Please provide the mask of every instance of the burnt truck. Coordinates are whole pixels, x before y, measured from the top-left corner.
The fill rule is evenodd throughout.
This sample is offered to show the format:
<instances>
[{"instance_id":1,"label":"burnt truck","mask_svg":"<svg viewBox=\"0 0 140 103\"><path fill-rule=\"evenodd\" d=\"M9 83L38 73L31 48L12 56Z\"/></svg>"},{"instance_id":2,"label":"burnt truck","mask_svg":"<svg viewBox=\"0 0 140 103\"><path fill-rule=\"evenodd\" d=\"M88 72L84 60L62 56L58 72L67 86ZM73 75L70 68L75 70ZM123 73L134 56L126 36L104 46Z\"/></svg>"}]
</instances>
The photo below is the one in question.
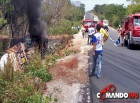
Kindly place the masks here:
<instances>
[{"instance_id":1,"label":"burnt truck","mask_svg":"<svg viewBox=\"0 0 140 103\"><path fill-rule=\"evenodd\" d=\"M127 45L129 49L131 49L136 45L140 45L140 13L136 13L138 14L131 14L124 19L124 35L123 33L124 37L124 41L123 39L125 45Z\"/></svg>"}]
</instances>

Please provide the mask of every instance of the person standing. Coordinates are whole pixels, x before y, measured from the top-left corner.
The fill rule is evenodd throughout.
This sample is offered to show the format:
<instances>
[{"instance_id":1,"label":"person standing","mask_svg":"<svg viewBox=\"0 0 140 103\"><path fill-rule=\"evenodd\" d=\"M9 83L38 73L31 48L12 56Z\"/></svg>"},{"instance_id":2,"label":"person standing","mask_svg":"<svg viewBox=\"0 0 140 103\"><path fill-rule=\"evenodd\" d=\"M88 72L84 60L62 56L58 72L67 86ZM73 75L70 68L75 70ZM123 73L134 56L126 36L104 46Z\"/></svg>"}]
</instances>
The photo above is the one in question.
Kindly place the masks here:
<instances>
[{"instance_id":1,"label":"person standing","mask_svg":"<svg viewBox=\"0 0 140 103\"><path fill-rule=\"evenodd\" d=\"M117 30L118 36L118 40L120 44L120 37L122 29L120 25L119 26Z\"/></svg>"},{"instance_id":2,"label":"person standing","mask_svg":"<svg viewBox=\"0 0 140 103\"><path fill-rule=\"evenodd\" d=\"M80 30L80 26L77 26L78 32Z\"/></svg>"},{"instance_id":3,"label":"person standing","mask_svg":"<svg viewBox=\"0 0 140 103\"><path fill-rule=\"evenodd\" d=\"M101 21L99 24L101 27L100 32L104 34L104 40L102 42L103 47L104 46L104 42L109 38L109 34L108 33L103 27L103 23Z\"/></svg>"},{"instance_id":4,"label":"person standing","mask_svg":"<svg viewBox=\"0 0 140 103\"><path fill-rule=\"evenodd\" d=\"M91 44L92 43L92 39L93 35L95 32L95 30L93 26L91 26L93 25L89 26L88 31L88 39L87 44Z\"/></svg>"},{"instance_id":5,"label":"person standing","mask_svg":"<svg viewBox=\"0 0 140 103\"><path fill-rule=\"evenodd\" d=\"M125 29L123 28L118 38L120 38L120 39L119 43L121 44L122 47L124 45L124 41Z\"/></svg>"},{"instance_id":6,"label":"person standing","mask_svg":"<svg viewBox=\"0 0 140 103\"><path fill-rule=\"evenodd\" d=\"M86 30L83 26L81 30L83 38L85 37Z\"/></svg>"},{"instance_id":7,"label":"person standing","mask_svg":"<svg viewBox=\"0 0 140 103\"><path fill-rule=\"evenodd\" d=\"M101 78L101 69L102 65L101 67L102 60L102 56L103 48L102 41L105 41L104 36L104 34L100 32L101 27L100 24L96 24L98 25L96 27L97 31L94 35L93 38L93 42L92 40L93 44L93 66L91 74L89 75L90 77L95 76L96 76L98 77L96 78ZM98 57L98 64L97 75L96 74L95 72L97 59Z\"/></svg>"},{"instance_id":8,"label":"person standing","mask_svg":"<svg viewBox=\"0 0 140 103\"><path fill-rule=\"evenodd\" d=\"M128 33L128 30L124 30L126 29L124 27L121 32L119 37L117 38L120 38L120 42L119 42L121 46L127 45L126 44L125 39L125 35L129 34Z\"/></svg>"},{"instance_id":9,"label":"person standing","mask_svg":"<svg viewBox=\"0 0 140 103\"><path fill-rule=\"evenodd\" d=\"M104 38L102 42L102 46L104 46L104 44L109 37L109 35L107 31L103 28L103 22L99 22L99 24L101 27L100 32L104 34ZM98 66L98 63L95 65Z\"/></svg>"}]
</instances>

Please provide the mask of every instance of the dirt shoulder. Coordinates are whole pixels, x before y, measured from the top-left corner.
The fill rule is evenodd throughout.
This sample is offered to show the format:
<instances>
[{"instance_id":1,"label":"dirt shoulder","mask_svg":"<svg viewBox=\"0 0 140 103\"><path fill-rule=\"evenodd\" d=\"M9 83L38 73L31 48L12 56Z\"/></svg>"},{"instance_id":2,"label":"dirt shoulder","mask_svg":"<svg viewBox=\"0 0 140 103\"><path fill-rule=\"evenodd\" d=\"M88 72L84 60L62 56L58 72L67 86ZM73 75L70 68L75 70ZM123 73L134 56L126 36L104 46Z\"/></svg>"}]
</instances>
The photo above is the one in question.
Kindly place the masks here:
<instances>
[{"instance_id":1,"label":"dirt shoulder","mask_svg":"<svg viewBox=\"0 0 140 103\"><path fill-rule=\"evenodd\" d=\"M79 33L74 35L74 39L72 39L72 44L66 49L69 50L76 51L76 53L73 53L60 59L58 59L54 67L50 68L50 73L52 73L54 75L53 80L52 80L45 85L47 85L47 89L44 95L44 97L46 96L55 100L52 100L48 103L54 103L54 101L57 101L57 103L83 103L83 93L85 93L83 89L84 88L85 88L88 82L89 82L88 77L86 72L88 71L88 50L92 49L92 47L91 45L87 45L87 38L82 38L82 35L80 31ZM66 51L62 51L60 52L64 52Z\"/></svg>"}]
</instances>

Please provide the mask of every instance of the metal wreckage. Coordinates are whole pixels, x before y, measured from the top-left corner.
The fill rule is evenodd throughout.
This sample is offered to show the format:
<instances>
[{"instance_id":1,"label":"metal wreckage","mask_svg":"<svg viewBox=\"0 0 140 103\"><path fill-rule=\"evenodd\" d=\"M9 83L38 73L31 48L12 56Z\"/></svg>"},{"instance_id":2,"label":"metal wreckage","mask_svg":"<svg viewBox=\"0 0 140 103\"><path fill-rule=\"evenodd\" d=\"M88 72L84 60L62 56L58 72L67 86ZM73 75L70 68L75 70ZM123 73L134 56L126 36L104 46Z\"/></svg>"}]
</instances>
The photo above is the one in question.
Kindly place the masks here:
<instances>
[{"instance_id":1,"label":"metal wreckage","mask_svg":"<svg viewBox=\"0 0 140 103\"><path fill-rule=\"evenodd\" d=\"M18 9L15 8L15 10L23 10L24 13L26 13L28 21L28 33L30 33L22 38L19 38L18 42L14 42L17 40L14 40L14 36L10 38L13 38L12 42L12 47L10 49L6 50L7 53L2 56L0 62L0 69L3 69L6 63L10 60L14 69L14 71L16 71L22 68L22 65L29 59L31 55L34 51L33 47L34 48L38 48L37 49L41 54L42 58L47 51L48 49L48 40L44 34L46 33L44 33L46 26L44 21L40 20L40 14L41 16L40 10L42 3L42 1L40 0L12 0L14 7L18 7ZM12 23L19 21L15 19ZM15 15L13 15L13 18L15 18ZM12 18L11 20L13 20Z\"/></svg>"},{"instance_id":2,"label":"metal wreckage","mask_svg":"<svg viewBox=\"0 0 140 103\"><path fill-rule=\"evenodd\" d=\"M15 45L11 48L5 51L8 52L4 55L7 55L7 60L8 62L8 57L11 62L14 69L14 71L16 71L20 69L22 69L23 64L28 61L28 60L32 55L35 51L35 50L39 50L37 51L40 52L42 58L43 58L48 49L47 50L48 46L48 39L44 37L42 37L42 39L38 44L36 41L37 38L33 38L33 39L29 36L31 35L27 35L23 40L23 42L21 42Z\"/></svg>"}]
</instances>

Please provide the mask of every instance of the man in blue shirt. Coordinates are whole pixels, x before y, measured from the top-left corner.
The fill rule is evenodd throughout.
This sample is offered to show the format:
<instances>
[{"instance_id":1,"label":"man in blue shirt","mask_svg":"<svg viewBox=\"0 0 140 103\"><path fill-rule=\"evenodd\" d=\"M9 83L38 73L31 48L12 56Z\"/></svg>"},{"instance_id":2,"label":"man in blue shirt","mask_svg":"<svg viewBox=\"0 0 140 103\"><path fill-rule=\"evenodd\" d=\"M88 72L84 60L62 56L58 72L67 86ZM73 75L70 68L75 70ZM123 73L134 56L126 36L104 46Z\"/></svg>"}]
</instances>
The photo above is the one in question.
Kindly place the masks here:
<instances>
[{"instance_id":1,"label":"man in blue shirt","mask_svg":"<svg viewBox=\"0 0 140 103\"><path fill-rule=\"evenodd\" d=\"M100 24L97 24L96 29L97 29L97 33L94 34L93 39L93 63L92 74L91 72L90 77L95 76L96 76L98 77L96 78L101 78L101 68L102 58L102 54L103 50L102 41L104 41L103 38L104 38L104 34L100 32L101 27ZM95 72L97 59L98 57L98 64L97 75L96 74Z\"/></svg>"}]
</instances>

